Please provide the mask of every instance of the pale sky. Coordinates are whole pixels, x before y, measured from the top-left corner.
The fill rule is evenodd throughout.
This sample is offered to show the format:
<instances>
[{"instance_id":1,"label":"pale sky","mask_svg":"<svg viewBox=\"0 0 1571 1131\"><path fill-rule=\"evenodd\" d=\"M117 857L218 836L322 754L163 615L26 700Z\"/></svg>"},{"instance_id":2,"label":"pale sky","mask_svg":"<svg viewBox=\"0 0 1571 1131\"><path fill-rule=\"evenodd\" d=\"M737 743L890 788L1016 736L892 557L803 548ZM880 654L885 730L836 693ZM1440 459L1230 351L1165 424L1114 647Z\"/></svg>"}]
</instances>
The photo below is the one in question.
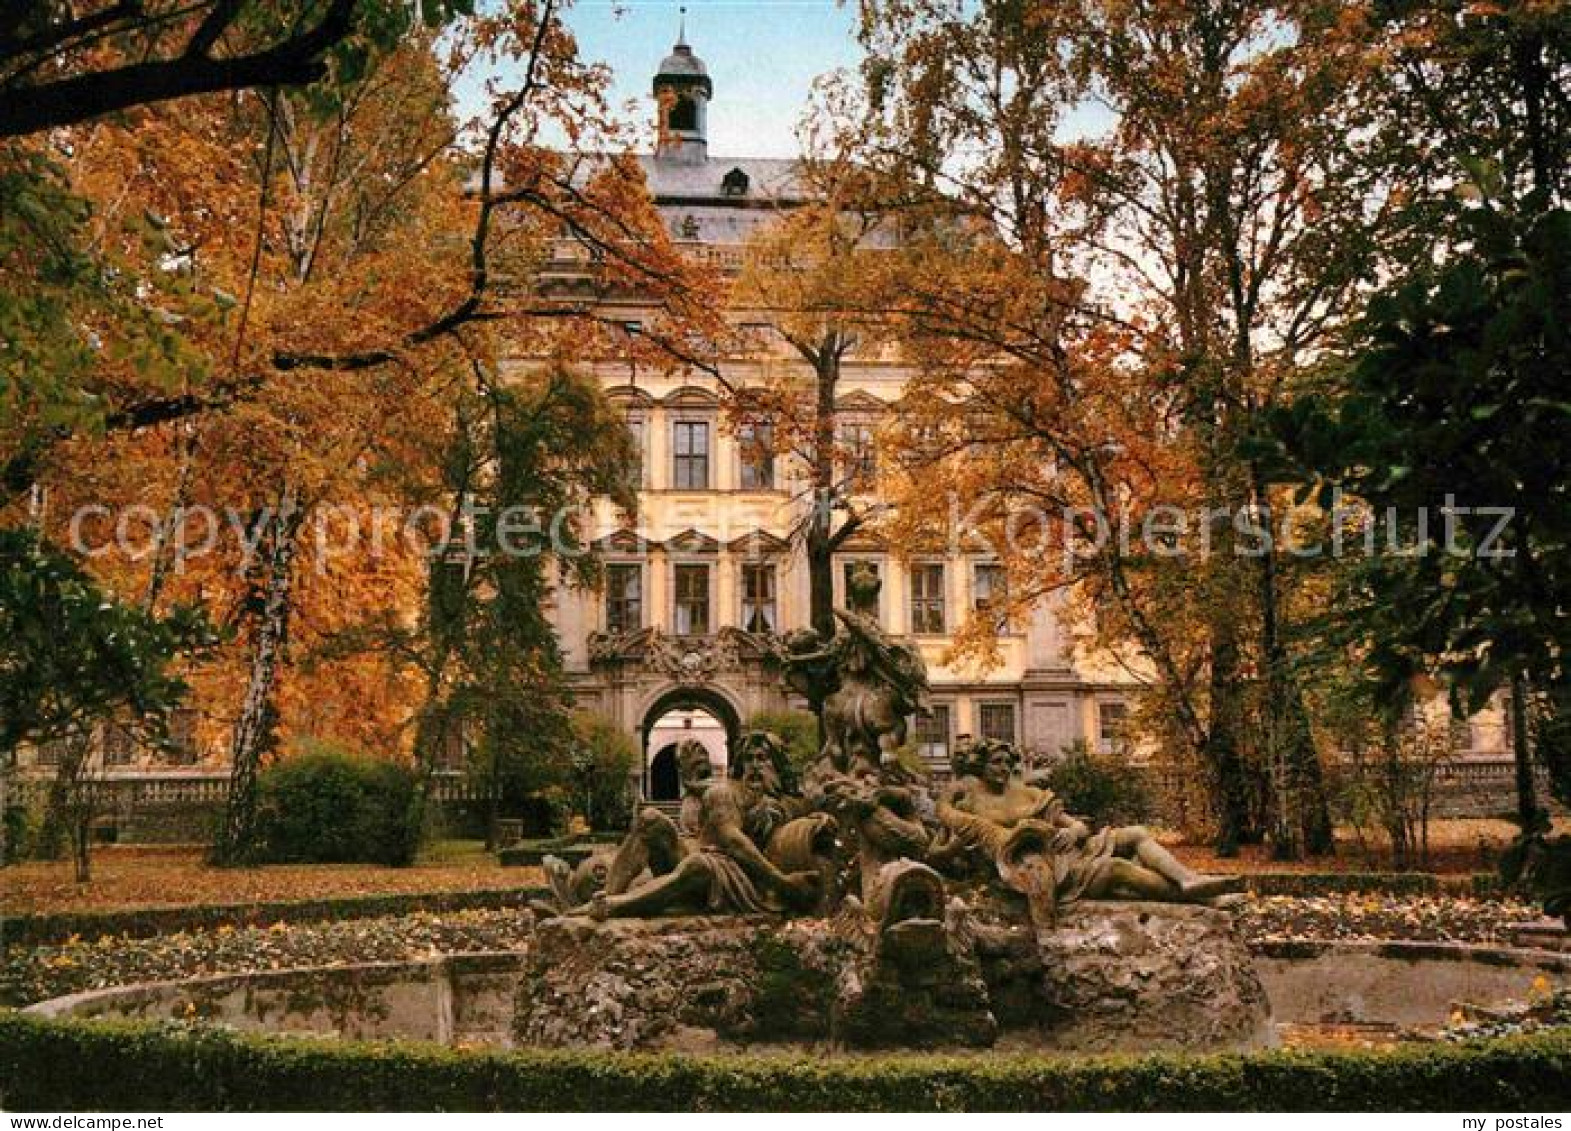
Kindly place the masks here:
<instances>
[{"instance_id":1,"label":"pale sky","mask_svg":"<svg viewBox=\"0 0 1571 1131\"><path fill-rule=\"evenodd\" d=\"M839 68L855 69L861 54L855 38L856 9L828 0L615 0L580 0L565 13L585 59L609 63L614 73L613 104L636 99L638 120L652 121L654 109L649 87L654 72L677 38L680 8L686 6L687 40L707 66L715 88L709 112L709 150L714 156L795 157L800 151L794 132L808 101L814 78Z\"/></svg>"}]
</instances>

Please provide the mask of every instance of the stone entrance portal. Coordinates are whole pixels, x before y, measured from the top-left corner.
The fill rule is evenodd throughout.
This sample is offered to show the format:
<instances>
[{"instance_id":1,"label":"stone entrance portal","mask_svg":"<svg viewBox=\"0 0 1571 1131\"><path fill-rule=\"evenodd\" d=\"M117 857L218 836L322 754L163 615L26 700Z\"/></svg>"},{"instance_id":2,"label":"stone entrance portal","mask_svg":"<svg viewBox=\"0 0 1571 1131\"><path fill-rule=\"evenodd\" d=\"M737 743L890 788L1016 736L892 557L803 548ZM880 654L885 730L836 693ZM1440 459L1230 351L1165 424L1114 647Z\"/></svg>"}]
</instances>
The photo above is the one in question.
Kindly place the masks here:
<instances>
[{"instance_id":1,"label":"stone entrance portal","mask_svg":"<svg viewBox=\"0 0 1571 1131\"><path fill-rule=\"evenodd\" d=\"M706 688L676 687L659 696L644 714L641 727L641 747L643 754L642 794L646 799L659 802L680 800L680 789L676 753L681 741L697 741L707 749L711 765L722 774L728 764L729 753L741 730L741 721L729 700L718 692Z\"/></svg>"}]
</instances>

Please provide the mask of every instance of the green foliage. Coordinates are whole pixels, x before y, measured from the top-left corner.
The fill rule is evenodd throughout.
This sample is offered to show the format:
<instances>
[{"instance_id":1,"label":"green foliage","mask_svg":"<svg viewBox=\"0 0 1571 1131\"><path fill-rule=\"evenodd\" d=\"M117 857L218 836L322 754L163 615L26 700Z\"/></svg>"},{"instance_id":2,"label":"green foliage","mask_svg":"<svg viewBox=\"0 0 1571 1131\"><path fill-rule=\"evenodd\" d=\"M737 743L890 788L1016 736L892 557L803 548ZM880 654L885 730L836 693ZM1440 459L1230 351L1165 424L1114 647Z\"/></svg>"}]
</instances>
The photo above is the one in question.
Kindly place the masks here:
<instances>
[{"instance_id":1,"label":"green foliage","mask_svg":"<svg viewBox=\"0 0 1571 1131\"><path fill-rule=\"evenodd\" d=\"M1065 748L1064 757L1050 768L1047 778L1049 787L1061 798L1067 811L1090 821L1094 826L1135 824L1150 819L1153 807L1140 774L1118 759L1094 754L1084 742L1078 741Z\"/></svg>"},{"instance_id":2,"label":"green foliage","mask_svg":"<svg viewBox=\"0 0 1571 1131\"><path fill-rule=\"evenodd\" d=\"M1348 573L1336 623L1366 649L1373 676L1391 692L1403 692L1414 676L1436 667L1453 681L1472 710L1519 672L1554 674L1571 644L1571 623L1560 613L1571 604L1571 573L1563 568L1571 527L1564 486L1571 480L1571 404L1564 385L1571 368L1571 212L1556 209L1527 222L1485 208L1466 212L1455 223L1467 246L1435 266L1423 265L1371 301L1341 392L1302 399L1277 419L1277 431L1327 505L1337 487L1375 509L1382 543L1388 521L1401 533L1401 546L1380 545ZM1443 506L1459 507L1450 521L1450 549Z\"/></svg>"},{"instance_id":3,"label":"green foliage","mask_svg":"<svg viewBox=\"0 0 1571 1131\"><path fill-rule=\"evenodd\" d=\"M750 717L744 725L745 730L759 730L772 732L785 741L790 762L800 773L818 759L819 749L817 720L811 713L797 710L759 712Z\"/></svg>"},{"instance_id":4,"label":"green foliage","mask_svg":"<svg viewBox=\"0 0 1571 1131\"><path fill-rule=\"evenodd\" d=\"M581 806L580 812L592 829L624 831L631 821L633 797L629 782L638 767L639 754L636 744L626 732L602 717L581 711L573 719L576 741L572 758L572 773L576 799Z\"/></svg>"},{"instance_id":5,"label":"green foliage","mask_svg":"<svg viewBox=\"0 0 1571 1131\"><path fill-rule=\"evenodd\" d=\"M259 779L259 827L263 858L272 862L359 862L403 867L413 862L421 836L416 776L409 768L386 760L363 757L321 746L267 768Z\"/></svg>"},{"instance_id":6,"label":"green foliage","mask_svg":"<svg viewBox=\"0 0 1571 1131\"><path fill-rule=\"evenodd\" d=\"M557 367L507 383L488 382L455 405L455 429L442 461L445 487L461 508L470 539L432 557L425 621L417 635L399 647L400 655L414 656L436 692L424 710L432 733L457 726L472 740L475 773L500 792L508 809L552 807L555 825L571 815L572 756L576 741L558 637L550 618L553 590L559 585L593 585L600 565L579 518L589 497L607 495L631 510L637 503L630 487L635 458L630 432L593 377Z\"/></svg>"},{"instance_id":7,"label":"green foliage","mask_svg":"<svg viewBox=\"0 0 1571 1131\"><path fill-rule=\"evenodd\" d=\"M175 657L205 649L214 639L203 615L183 606L162 619L123 603L104 590L68 556L42 542L31 531L0 529L0 761L22 743L39 743L87 732L95 723L113 717L130 730L161 738L168 711L178 704L187 691L186 683L168 669Z\"/></svg>"},{"instance_id":8,"label":"green foliage","mask_svg":"<svg viewBox=\"0 0 1571 1131\"><path fill-rule=\"evenodd\" d=\"M1431 1044L1365 1051L1279 1051L1239 1055L1058 1058L1002 1055L980 1058L706 1057L565 1051L459 1051L426 1044L305 1041L181 1027L49 1020L12 1012L0 1015L0 1092L16 1110L616 1111L1051 1110L1534 1110L1561 1098L1571 1084L1571 1033L1561 1031L1459 1044ZM60 1065L92 1065L92 1071L60 1071Z\"/></svg>"},{"instance_id":9,"label":"green foliage","mask_svg":"<svg viewBox=\"0 0 1571 1131\"><path fill-rule=\"evenodd\" d=\"M34 848L34 840L38 831L38 821L35 814L25 805L11 804L5 806L0 816L3 827L0 831L0 866L27 859Z\"/></svg>"}]
</instances>

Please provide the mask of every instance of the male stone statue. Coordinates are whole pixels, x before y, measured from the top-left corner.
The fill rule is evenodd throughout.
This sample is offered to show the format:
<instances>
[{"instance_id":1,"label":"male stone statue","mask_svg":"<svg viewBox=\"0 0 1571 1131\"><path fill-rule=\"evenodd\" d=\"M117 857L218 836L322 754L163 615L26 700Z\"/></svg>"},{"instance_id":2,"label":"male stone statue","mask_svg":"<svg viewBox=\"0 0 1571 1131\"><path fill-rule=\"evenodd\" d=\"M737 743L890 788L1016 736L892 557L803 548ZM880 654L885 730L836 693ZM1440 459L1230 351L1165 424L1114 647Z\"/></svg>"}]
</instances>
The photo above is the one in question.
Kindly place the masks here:
<instances>
[{"instance_id":1,"label":"male stone statue","mask_svg":"<svg viewBox=\"0 0 1571 1131\"><path fill-rule=\"evenodd\" d=\"M796 816L797 804L786 794L791 776L783 742L771 735L755 731L739 740L726 779L713 777L704 748L690 741L678 749L684 789L680 826L655 808L641 811L609 867L605 889L568 913L598 917L648 917L678 913L743 913L802 909L814 903L822 887L822 872L814 866L814 855L833 842L834 820L824 814Z\"/></svg>"}]
</instances>

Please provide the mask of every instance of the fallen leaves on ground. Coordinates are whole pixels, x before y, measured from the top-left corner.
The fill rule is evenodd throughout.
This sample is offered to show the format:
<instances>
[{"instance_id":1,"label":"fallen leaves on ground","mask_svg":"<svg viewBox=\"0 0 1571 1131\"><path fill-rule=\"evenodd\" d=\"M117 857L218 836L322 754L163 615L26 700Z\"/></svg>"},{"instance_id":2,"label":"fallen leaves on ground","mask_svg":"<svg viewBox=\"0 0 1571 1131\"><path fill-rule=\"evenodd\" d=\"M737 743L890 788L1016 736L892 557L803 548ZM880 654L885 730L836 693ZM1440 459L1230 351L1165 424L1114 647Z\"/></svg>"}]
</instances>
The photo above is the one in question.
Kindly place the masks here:
<instances>
[{"instance_id":1,"label":"fallen leaves on ground","mask_svg":"<svg viewBox=\"0 0 1571 1131\"><path fill-rule=\"evenodd\" d=\"M493 855L479 851L455 852L405 868L358 865L285 865L240 869L219 869L206 864L199 848L155 849L114 847L95 851L92 882L77 885L69 862L27 862L5 868L0 910L9 915L118 910L200 904L236 904L361 896L508 889L535 883L539 877L530 870L500 867Z\"/></svg>"},{"instance_id":2,"label":"fallen leaves on ground","mask_svg":"<svg viewBox=\"0 0 1571 1131\"><path fill-rule=\"evenodd\" d=\"M405 960L434 954L506 950L520 947L529 933L530 916L517 909L452 912L183 932L143 939L106 936L8 952L0 963L0 1004L16 1005L91 988L225 972ZM1508 924L1534 918L1537 910L1522 902L1451 897L1395 897L1364 894L1321 897L1267 897L1250 899L1240 910L1240 930L1253 942L1281 939L1398 939L1432 941L1503 942Z\"/></svg>"},{"instance_id":3,"label":"fallen leaves on ground","mask_svg":"<svg viewBox=\"0 0 1571 1131\"><path fill-rule=\"evenodd\" d=\"M91 941L77 939L58 945L8 951L0 962L0 1004L15 1005L94 988L217 973L406 960L437 954L516 949L527 935L531 916L511 909L427 914L184 932L139 939L104 936Z\"/></svg>"},{"instance_id":4,"label":"fallen leaves on ground","mask_svg":"<svg viewBox=\"0 0 1571 1131\"><path fill-rule=\"evenodd\" d=\"M1240 909L1241 928L1252 941L1290 939L1349 940L1392 940L1489 943L1506 942L1509 925L1538 919L1541 913L1536 906L1513 899L1480 899L1458 896L1395 896L1370 893L1345 893L1314 897L1256 896Z\"/></svg>"}]
</instances>

